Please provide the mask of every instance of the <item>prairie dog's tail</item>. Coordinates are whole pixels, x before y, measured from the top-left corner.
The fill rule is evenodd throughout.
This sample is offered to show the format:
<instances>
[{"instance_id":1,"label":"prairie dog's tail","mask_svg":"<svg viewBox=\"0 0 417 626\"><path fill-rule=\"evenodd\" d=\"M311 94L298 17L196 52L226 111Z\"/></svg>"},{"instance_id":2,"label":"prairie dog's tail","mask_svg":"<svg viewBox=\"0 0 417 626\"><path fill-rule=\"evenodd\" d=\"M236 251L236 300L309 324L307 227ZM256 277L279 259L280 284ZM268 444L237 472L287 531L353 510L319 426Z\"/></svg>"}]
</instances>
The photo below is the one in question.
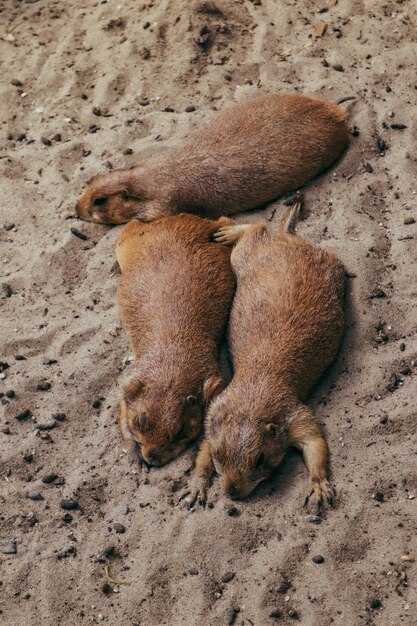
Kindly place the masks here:
<instances>
[{"instance_id":1,"label":"prairie dog's tail","mask_svg":"<svg viewBox=\"0 0 417 626\"><path fill-rule=\"evenodd\" d=\"M288 210L281 221L279 227L278 232L280 235L289 234L293 234L295 231L295 227L299 219L301 214L302 204L302 199L300 196L296 201Z\"/></svg>"}]
</instances>

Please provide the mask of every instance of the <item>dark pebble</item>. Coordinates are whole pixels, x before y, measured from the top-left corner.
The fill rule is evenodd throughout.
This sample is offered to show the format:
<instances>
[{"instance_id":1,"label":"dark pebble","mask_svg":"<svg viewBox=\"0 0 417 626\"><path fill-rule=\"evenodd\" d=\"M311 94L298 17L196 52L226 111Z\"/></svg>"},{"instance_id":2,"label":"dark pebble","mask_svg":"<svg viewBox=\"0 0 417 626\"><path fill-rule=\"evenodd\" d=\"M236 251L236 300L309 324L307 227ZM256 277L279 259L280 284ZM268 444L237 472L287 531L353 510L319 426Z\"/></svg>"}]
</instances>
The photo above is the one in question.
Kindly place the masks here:
<instances>
[{"instance_id":1,"label":"dark pebble","mask_svg":"<svg viewBox=\"0 0 417 626\"><path fill-rule=\"evenodd\" d=\"M415 223L416 221L414 217L408 217L404 219L404 224L406 225L410 225Z\"/></svg>"},{"instance_id":2,"label":"dark pebble","mask_svg":"<svg viewBox=\"0 0 417 626\"><path fill-rule=\"evenodd\" d=\"M316 555L312 557L312 561L316 564L322 564L324 561L324 557L320 555Z\"/></svg>"},{"instance_id":3,"label":"dark pebble","mask_svg":"<svg viewBox=\"0 0 417 626\"><path fill-rule=\"evenodd\" d=\"M22 421L27 419L31 417L32 415L31 411L28 408L17 415L15 417L18 421Z\"/></svg>"},{"instance_id":4,"label":"dark pebble","mask_svg":"<svg viewBox=\"0 0 417 626\"><path fill-rule=\"evenodd\" d=\"M238 611L233 607L229 607L226 612L225 619L226 617L226 624L230 625L234 624L238 614Z\"/></svg>"},{"instance_id":5,"label":"dark pebble","mask_svg":"<svg viewBox=\"0 0 417 626\"><path fill-rule=\"evenodd\" d=\"M374 171L370 163L366 163L365 168L368 173L372 173Z\"/></svg>"},{"instance_id":6,"label":"dark pebble","mask_svg":"<svg viewBox=\"0 0 417 626\"><path fill-rule=\"evenodd\" d=\"M108 583L104 583L101 588L102 592L106 595L108 595L112 592L112 588L111 587Z\"/></svg>"},{"instance_id":7,"label":"dark pebble","mask_svg":"<svg viewBox=\"0 0 417 626\"><path fill-rule=\"evenodd\" d=\"M57 559L59 560L67 558L70 556L75 556L77 552L76 547L72 545L65 549L64 549L57 554Z\"/></svg>"},{"instance_id":8,"label":"dark pebble","mask_svg":"<svg viewBox=\"0 0 417 626\"><path fill-rule=\"evenodd\" d=\"M288 611L288 616L293 619L295 620L299 618L299 614L298 613L295 609L291 608Z\"/></svg>"},{"instance_id":9,"label":"dark pebble","mask_svg":"<svg viewBox=\"0 0 417 626\"><path fill-rule=\"evenodd\" d=\"M279 586L278 585L277 591L278 593L283 594L287 592L290 588L291 587L291 583L287 580L283 580Z\"/></svg>"},{"instance_id":10,"label":"dark pebble","mask_svg":"<svg viewBox=\"0 0 417 626\"><path fill-rule=\"evenodd\" d=\"M374 498L376 501L382 503L384 500L384 494L381 492L376 492Z\"/></svg>"},{"instance_id":11,"label":"dark pebble","mask_svg":"<svg viewBox=\"0 0 417 626\"><path fill-rule=\"evenodd\" d=\"M400 342L399 349L402 353L403 352L405 351L406 345L403 341L401 344Z\"/></svg>"},{"instance_id":12,"label":"dark pebble","mask_svg":"<svg viewBox=\"0 0 417 626\"><path fill-rule=\"evenodd\" d=\"M189 575L194 576L198 575L198 570L194 568L190 570L189 571Z\"/></svg>"},{"instance_id":13,"label":"dark pebble","mask_svg":"<svg viewBox=\"0 0 417 626\"><path fill-rule=\"evenodd\" d=\"M67 510L74 510L79 508L79 504L76 500L70 499L65 499L61 500L59 505L62 509Z\"/></svg>"},{"instance_id":14,"label":"dark pebble","mask_svg":"<svg viewBox=\"0 0 417 626\"><path fill-rule=\"evenodd\" d=\"M388 84L385 88L386 92L389 93L393 90L391 88Z\"/></svg>"},{"instance_id":15,"label":"dark pebble","mask_svg":"<svg viewBox=\"0 0 417 626\"><path fill-rule=\"evenodd\" d=\"M126 148L123 152L124 155L129 155L133 154L133 149L129 148Z\"/></svg>"},{"instance_id":16,"label":"dark pebble","mask_svg":"<svg viewBox=\"0 0 417 626\"><path fill-rule=\"evenodd\" d=\"M43 136L41 136L41 141L44 145L49 146L51 146L52 143L51 140Z\"/></svg>"},{"instance_id":17,"label":"dark pebble","mask_svg":"<svg viewBox=\"0 0 417 626\"><path fill-rule=\"evenodd\" d=\"M44 498L40 491L36 490L34 490L27 493L27 498L28 498L34 501L39 501L44 500Z\"/></svg>"},{"instance_id":18,"label":"dark pebble","mask_svg":"<svg viewBox=\"0 0 417 626\"><path fill-rule=\"evenodd\" d=\"M239 514L239 510L234 506L233 506L227 509L227 515L233 517L238 516Z\"/></svg>"},{"instance_id":19,"label":"dark pebble","mask_svg":"<svg viewBox=\"0 0 417 626\"><path fill-rule=\"evenodd\" d=\"M354 137L355 137L359 136L360 132L358 128L356 127L354 127L350 132L350 134Z\"/></svg>"},{"instance_id":20,"label":"dark pebble","mask_svg":"<svg viewBox=\"0 0 417 626\"><path fill-rule=\"evenodd\" d=\"M372 609L377 609L381 608L382 604L380 600L378 599L374 599L370 601L370 605Z\"/></svg>"},{"instance_id":21,"label":"dark pebble","mask_svg":"<svg viewBox=\"0 0 417 626\"><path fill-rule=\"evenodd\" d=\"M114 525L114 529L117 534L121 534L125 533L126 529L124 525L120 523L115 523Z\"/></svg>"},{"instance_id":22,"label":"dark pebble","mask_svg":"<svg viewBox=\"0 0 417 626\"><path fill-rule=\"evenodd\" d=\"M45 361L42 363L46 366L50 366L57 363L58 361L55 359L49 359Z\"/></svg>"},{"instance_id":23,"label":"dark pebble","mask_svg":"<svg viewBox=\"0 0 417 626\"><path fill-rule=\"evenodd\" d=\"M21 361L26 360L26 357L22 355L17 355L14 357L16 361Z\"/></svg>"},{"instance_id":24,"label":"dark pebble","mask_svg":"<svg viewBox=\"0 0 417 626\"><path fill-rule=\"evenodd\" d=\"M7 392L6 390L5 396L10 399L16 398L15 397L16 395L14 390L8 390Z\"/></svg>"},{"instance_id":25,"label":"dark pebble","mask_svg":"<svg viewBox=\"0 0 417 626\"><path fill-rule=\"evenodd\" d=\"M44 484L49 484L55 481L58 477L59 476L55 473L51 473L46 475L41 479Z\"/></svg>"},{"instance_id":26,"label":"dark pebble","mask_svg":"<svg viewBox=\"0 0 417 626\"><path fill-rule=\"evenodd\" d=\"M279 619L283 616L282 615L281 611L277 610L275 610L271 612L269 616L270 617L273 619Z\"/></svg>"},{"instance_id":27,"label":"dark pebble","mask_svg":"<svg viewBox=\"0 0 417 626\"><path fill-rule=\"evenodd\" d=\"M6 298L10 298L13 294L12 288L11 288L10 284L6 283L3 283L2 288L4 295Z\"/></svg>"},{"instance_id":28,"label":"dark pebble","mask_svg":"<svg viewBox=\"0 0 417 626\"><path fill-rule=\"evenodd\" d=\"M166 112L175 112L175 109L172 107L168 106L166 107L165 107L163 111Z\"/></svg>"},{"instance_id":29,"label":"dark pebble","mask_svg":"<svg viewBox=\"0 0 417 626\"><path fill-rule=\"evenodd\" d=\"M11 223L7 223L3 224L3 229L7 231L11 231L15 226L15 223L9 222Z\"/></svg>"},{"instance_id":30,"label":"dark pebble","mask_svg":"<svg viewBox=\"0 0 417 626\"><path fill-rule=\"evenodd\" d=\"M386 296L385 292L381 289L380 288L376 288L369 297L370 299L381 298L386 297Z\"/></svg>"},{"instance_id":31,"label":"dark pebble","mask_svg":"<svg viewBox=\"0 0 417 626\"><path fill-rule=\"evenodd\" d=\"M9 540L2 544L0 548L0 552L4 554L16 554L17 550L17 544L15 540Z\"/></svg>"},{"instance_id":32,"label":"dark pebble","mask_svg":"<svg viewBox=\"0 0 417 626\"><path fill-rule=\"evenodd\" d=\"M329 68L329 64L327 60L325 59L324 58L321 62L323 66L327 68L328 66Z\"/></svg>"},{"instance_id":33,"label":"dark pebble","mask_svg":"<svg viewBox=\"0 0 417 626\"><path fill-rule=\"evenodd\" d=\"M14 86L19 87L23 86L23 82L18 79L13 79L9 82Z\"/></svg>"},{"instance_id":34,"label":"dark pebble","mask_svg":"<svg viewBox=\"0 0 417 626\"><path fill-rule=\"evenodd\" d=\"M71 227L70 229L71 233L80 239L84 241L88 239L87 235L86 235L80 231L76 228L75 227Z\"/></svg>"},{"instance_id":35,"label":"dark pebble","mask_svg":"<svg viewBox=\"0 0 417 626\"><path fill-rule=\"evenodd\" d=\"M317 10L317 13L321 14L327 12L329 10L328 7L322 7Z\"/></svg>"},{"instance_id":36,"label":"dark pebble","mask_svg":"<svg viewBox=\"0 0 417 626\"><path fill-rule=\"evenodd\" d=\"M36 390L37 391L49 391L51 388L51 383L48 381L42 381L37 385Z\"/></svg>"},{"instance_id":37,"label":"dark pebble","mask_svg":"<svg viewBox=\"0 0 417 626\"><path fill-rule=\"evenodd\" d=\"M54 419L58 421L64 421L66 418L66 414L64 413L56 413L52 415L52 419Z\"/></svg>"},{"instance_id":38,"label":"dark pebble","mask_svg":"<svg viewBox=\"0 0 417 626\"><path fill-rule=\"evenodd\" d=\"M66 513L63 517L63 521L66 523L69 523L73 521L73 517L70 513Z\"/></svg>"},{"instance_id":39,"label":"dark pebble","mask_svg":"<svg viewBox=\"0 0 417 626\"><path fill-rule=\"evenodd\" d=\"M381 415L379 422L382 424L386 424L388 421L388 415L387 413L383 413L385 414Z\"/></svg>"},{"instance_id":40,"label":"dark pebble","mask_svg":"<svg viewBox=\"0 0 417 626\"><path fill-rule=\"evenodd\" d=\"M148 29L150 27L151 23L149 21L145 21L147 22L144 22L143 27L143 29Z\"/></svg>"},{"instance_id":41,"label":"dark pebble","mask_svg":"<svg viewBox=\"0 0 417 626\"><path fill-rule=\"evenodd\" d=\"M383 140L379 138L378 137L377 142L378 148L380 152L384 152L387 148L387 145L384 140Z\"/></svg>"},{"instance_id":42,"label":"dark pebble","mask_svg":"<svg viewBox=\"0 0 417 626\"><path fill-rule=\"evenodd\" d=\"M9 368L11 366L6 362L0 362L0 372L2 372Z\"/></svg>"},{"instance_id":43,"label":"dark pebble","mask_svg":"<svg viewBox=\"0 0 417 626\"><path fill-rule=\"evenodd\" d=\"M190 105L185 108L185 112L189 113L192 112L196 111L196 107L192 105Z\"/></svg>"},{"instance_id":44,"label":"dark pebble","mask_svg":"<svg viewBox=\"0 0 417 626\"><path fill-rule=\"evenodd\" d=\"M402 130L407 128L408 127L404 124L400 123L393 123L395 124L391 124L391 128L395 130Z\"/></svg>"},{"instance_id":45,"label":"dark pebble","mask_svg":"<svg viewBox=\"0 0 417 626\"><path fill-rule=\"evenodd\" d=\"M22 141L26 139L26 134L24 133L17 133L15 137L16 141Z\"/></svg>"},{"instance_id":46,"label":"dark pebble","mask_svg":"<svg viewBox=\"0 0 417 626\"><path fill-rule=\"evenodd\" d=\"M109 558L115 556L116 552L114 544L110 546L106 546L108 547L104 548L103 553L106 558Z\"/></svg>"},{"instance_id":47,"label":"dark pebble","mask_svg":"<svg viewBox=\"0 0 417 626\"><path fill-rule=\"evenodd\" d=\"M149 49L145 47L144 47L142 51L142 58L145 60L149 59L151 55L151 53Z\"/></svg>"},{"instance_id":48,"label":"dark pebble","mask_svg":"<svg viewBox=\"0 0 417 626\"><path fill-rule=\"evenodd\" d=\"M101 109L98 107L93 107L92 112L95 116L101 116L102 114Z\"/></svg>"},{"instance_id":49,"label":"dark pebble","mask_svg":"<svg viewBox=\"0 0 417 626\"><path fill-rule=\"evenodd\" d=\"M99 131L100 129L100 127L95 124L93 124L88 127L88 132L93 134Z\"/></svg>"},{"instance_id":50,"label":"dark pebble","mask_svg":"<svg viewBox=\"0 0 417 626\"><path fill-rule=\"evenodd\" d=\"M342 65L338 64L335 64L331 67L333 67L333 69L339 72L344 72L344 67Z\"/></svg>"},{"instance_id":51,"label":"dark pebble","mask_svg":"<svg viewBox=\"0 0 417 626\"><path fill-rule=\"evenodd\" d=\"M227 572L222 576L221 581L223 583L227 583L231 581L235 577L235 573L233 572Z\"/></svg>"},{"instance_id":52,"label":"dark pebble","mask_svg":"<svg viewBox=\"0 0 417 626\"><path fill-rule=\"evenodd\" d=\"M408 366L404 366L400 371L401 374L405 376L411 374L411 368Z\"/></svg>"},{"instance_id":53,"label":"dark pebble","mask_svg":"<svg viewBox=\"0 0 417 626\"><path fill-rule=\"evenodd\" d=\"M31 463L33 461L34 455L32 453L28 453L23 456L24 461L28 463Z\"/></svg>"},{"instance_id":54,"label":"dark pebble","mask_svg":"<svg viewBox=\"0 0 417 626\"><path fill-rule=\"evenodd\" d=\"M91 407L97 409L101 407L101 401L98 399L93 401L91 406L93 406Z\"/></svg>"},{"instance_id":55,"label":"dark pebble","mask_svg":"<svg viewBox=\"0 0 417 626\"><path fill-rule=\"evenodd\" d=\"M55 133L52 137L52 141L60 142L62 139L62 134L58 132L59 133Z\"/></svg>"}]
</instances>

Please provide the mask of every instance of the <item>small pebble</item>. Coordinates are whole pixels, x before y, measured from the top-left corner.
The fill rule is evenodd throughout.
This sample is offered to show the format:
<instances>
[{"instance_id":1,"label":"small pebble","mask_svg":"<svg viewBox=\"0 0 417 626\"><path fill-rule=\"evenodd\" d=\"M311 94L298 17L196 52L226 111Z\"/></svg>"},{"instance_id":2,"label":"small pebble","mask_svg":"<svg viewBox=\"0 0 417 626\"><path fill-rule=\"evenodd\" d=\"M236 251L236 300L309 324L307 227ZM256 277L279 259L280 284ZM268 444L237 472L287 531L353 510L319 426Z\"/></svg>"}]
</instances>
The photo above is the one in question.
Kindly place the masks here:
<instances>
[{"instance_id":1,"label":"small pebble","mask_svg":"<svg viewBox=\"0 0 417 626\"><path fill-rule=\"evenodd\" d=\"M185 112L189 113L192 112L196 111L196 107L192 105L190 105L185 108Z\"/></svg>"},{"instance_id":2,"label":"small pebble","mask_svg":"<svg viewBox=\"0 0 417 626\"><path fill-rule=\"evenodd\" d=\"M0 546L0 552L4 554L16 554L17 550L17 542L14 540L9 540Z\"/></svg>"},{"instance_id":3,"label":"small pebble","mask_svg":"<svg viewBox=\"0 0 417 626\"><path fill-rule=\"evenodd\" d=\"M189 571L189 575L193 576L197 576L198 574L198 570L194 568L190 570Z\"/></svg>"},{"instance_id":4,"label":"small pebble","mask_svg":"<svg viewBox=\"0 0 417 626\"><path fill-rule=\"evenodd\" d=\"M37 501L44 500L44 498L40 491L36 490L34 490L27 493L27 498L32 499L30 500Z\"/></svg>"},{"instance_id":5,"label":"small pebble","mask_svg":"<svg viewBox=\"0 0 417 626\"><path fill-rule=\"evenodd\" d=\"M380 418L379 421L381 424L386 424L388 421L388 415L387 413L383 413Z\"/></svg>"},{"instance_id":6,"label":"small pebble","mask_svg":"<svg viewBox=\"0 0 417 626\"><path fill-rule=\"evenodd\" d=\"M339 72L344 72L344 67L342 65L338 64L335 64L331 67L333 67L333 69Z\"/></svg>"},{"instance_id":7,"label":"small pebble","mask_svg":"<svg viewBox=\"0 0 417 626\"><path fill-rule=\"evenodd\" d=\"M73 521L73 517L70 513L66 513L63 517L63 521L66 523L69 523Z\"/></svg>"},{"instance_id":8,"label":"small pebble","mask_svg":"<svg viewBox=\"0 0 417 626\"><path fill-rule=\"evenodd\" d=\"M56 426L56 422L53 418L52 420L46 422L40 423L35 424L34 427L35 430L44 431L52 430Z\"/></svg>"},{"instance_id":9,"label":"small pebble","mask_svg":"<svg viewBox=\"0 0 417 626\"><path fill-rule=\"evenodd\" d=\"M15 417L18 421L22 421L27 419L31 417L32 414L30 410L28 408L17 415Z\"/></svg>"},{"instance_id":10,"label":"small pebble","mask_svg":"<svg viewBox=\"0 0 417 626\"><path fill-rule=\"evenodd\" d=\"M55 481L58 477L59 476L55 473L51 473L46 475L41 479L44 484L49 484Z\"/></svg>"},{"instance_id":11,"label":"small pebble","mask_svg":"<svg viewBox=\"0 0 417 626\"><path fill-rule=\"evenodd\" d=\"M52 415L52 419L59 421L64 421L66 418L66 414L64 413L56 413Z\"/></svg>"},{"instance_id":12,"label":"small pebble","mask_svg":"<svg viewBox=\"0 0 417 626\"><path fill-rule=\"evenodd\" d=\"M11 222L9 223L4 223L3 225L3 229L7 231L11 231L15 226L15 224Z\"/></svg>"},{"instance_id":13,"label":"small pebble","mask_svg":"<svg viewBox=\"0 0 417 626\"><path fill-rule=\"evenodd\" d=\"M80 231L76 228L75 227L71 227L70 229L71 233L80 239L84 241L88 239L87 235L86 235Z\"/></svg>"},{"instance_id":14,"label":"small pebble","mask_svg":"<svg viewBox=\"0 0 417 626\"><path fill-rule=\"evenodd\" d=\"M151 23L149 21L145 21L147 22L144 22L143 27L143 29L148 29L150 27Z\"/></svg>"},{"instance_id":15,"label":"small pebble","mask_svg":"<svg viewBox=\"0 0 417 626\"><path fill-rule=\"evenodd\" d=\"M98 399L94 400L91 405L93 407L91 408L97 409L101 407L101 401Z\"/></svg>"},{"instance_id":16,"label":"small pebble","mask_svg":"<svg viewBox=\"0 0 417 626\"><path fill-rule=\"evenodd\" d=\"M368 173L372 173L374 171L370 163L366 163L365 168Z\"/></svg>"},{"instance_id":17,"label":"small pebble","mask_svg":"<svg viewBox=\"0 0 417 626\"><path fill-rule=\"evenodd\" d=\"M108 583L104 583L101 588L102 592L106 595L108 595L112 592L112 588L111 587Z\"/></svg>"},{"instance_id":18,"label":"small pebble","mask_svg":"<svg viewBox=\"0 0 417 626\"><path fill-rule=\"evenodd\" d=\"M381 492L376 492L374 495L374 499L378 502L382 503L384 500L384 494Z\"/></svg>"},{"instance_id":19,"label":"small pebble","mask_svg":"<svg viewBox=\"0 0 417 626\"><path fill-rule=\"evenodd\" d=\"M41 136L41 141L44 145L49 146L51 146L52 143L51 140L43 136Z\"/></svg>"},{"instance_id":20,"label":"small pebble","mask_svg":"<svg viewBox=\"0 0 417 626\"><path fill-rule=\"evenodd\" d=\"M121 509L122 516L123 515L128 515L130 511L130 510L128 506L123 506Z\"/></svg>"},{"instance_id":21,"label":"small pebble","mask_svg":"<svg viewBox=\"0 0 417 626\"><path fill-rule=\"evenodd\" d=\"M414 224L416 220L415 219L414 217L408 217L404 219L404 223L405 225L409 225Z\"/></svg>"},{"instance_id":22,"label":"small pebble","mask_svg":"<svg viewBox=\"0 0 417 626\"><path fill-rule=\"evenodd\" d=\"M402 130L407 128L408 127L404 124L400 123L393 123L395 124L391 124L391 128L395 130Z\"/></svg>"},{"instance_id":23,"label":"small pebble","mask_svg":"<svg viewBox=\"0 0 417 626\"><path fill-rule=\"evenodd\" d=\"M378 599L373 599L372 601L371 599L370 605L372 609L377 609L381 607L382 605L381 601Z\"/></svg>"},{"instance_id":24,"label":"small pebble","mask_svg":"<svg viewBox=\"0 0 417 626\"><path fill-rule=\"evenodd\" d=\"M10 399L16 398L15 397L16 395L14 390L8 390L7 392L6 390L5 396Z\"/></svg>"},{"instance_id":25,"label":"small pebble","mask_svg":"<svg viewBox=\"0 0 417 626\"><path fill-rule=\"evenodd\" d=\"M37 385L36 390L37 391L48 391L50 390L52 385L51 384L49 381L42 381Z\"/></svg>"},{"instance_id":26,"label":"small pebble","mask_svg":"<svg viewBox=\"0 0 417 626\"><path fill-rule=\"evenodd\" d=\"M125 533L126 529L125 526L119 523L115 523L114 525L114 529L117 534L121 534Z\"/></svg>"},{"instance_id":27,"label":"small pebble","mask_svg":"<svg viewBox=\"0 0 417 626\"><path fill-rule=\"evenodd\" d=\"M221 582L226 583L230 582L235 577L235 573L233 572L227 572L222 576L221 581Z\"/></svg>"},{"instance_id":28,"label":"small pebble","mask_svg":"<svg viewBox=\"0 0 417 626\"><path fill-rule=\"evenodd\" d=\"M24 85L23 84L19 79L13 79L9 82L14 86L20 87Z\"/></svg>"},{"instance_id":29,"label":"small pebble","mask_svg":"<svg viewBox=\"0 0 417 626\"><path fill-rule=\"evenodd\" d=\"M3 283L2 288L4 295L6 298L10 298L13 294L12 288L11 288L10 284L6 283Z\"/></svg>"},{"instance_id":30,"label":"small pebble","mask_svg":"<svg viewBox=\"0 0 417 626\"><path fill-rule=\"evenodd\" d=\"M76 500L72 499L62 499L59 505L62 509L67 510L74 510L79 508L79 504Z\"/></svg>"},{"instance_id":31,"label":"small pebble","mask_svg":"<svg viewBox=\"0 0 417 626\"><path fill-rule=\"evenodd\" d=\"M324 557L320 555L316 555L312 557L312 561L316 564L322 564L324 561Z\"/></svg>"},{"instance_id":32,"label":"small pebble","mask_svg":"<svg viewBox=\"0 0 417 626\"><path fill-rule=\"evenodd\" d=\"M226 624L230 626L230 625L234 624L238 614L238 611L233 607L229 607L226 612Z\"/></svg>"},{"instance_id":33,"label":"small pebble","mask_svg":"<svg viewBox=\"0 0 417 626\"><path fill-rule=\"evenodd\" d=\"M270 614L269 617L271 617L273 619L279 619L283 616L282 615L281 611L277 610L273 610Z\"/></svg>"},{"instance_id":34,"label":"small pebble","mask_svg":"<svg viewBox=\"0 0 417 626\"><path fill-rule=\"evenodd\" d=\"M404 352L406 348L406 345L403 341L401 344L400 342L399 349L402 352Z\"/></svg>"},{"instance_id":35,"label":"small pebble","mask_svg":"<svg viewBox=\"0 0 417 626\"><path fill-rule=\"evenodd\" d=\"M129 155L133 154L133 149L129 148L126 148L123 152L124 155Z\"/></svg>"},{"instance_id":36,"label":"small pebble","mask_svg":"<svg viewBox=\"0 0 417 626\"><path fill-rule=\"evenodd\" d=\"M103 553L106 558L111 558L109 557L115 556L116 552L114 544L110 546L106 546L108 547L104 548Z\"/></svg>"},{"instance_id":37,"label":"small pebble","mask_svg":"<svg viewBox=\"0 0 417 626\"><path fill-rule=\"evenodd\" d=\"M234 506L231 507L226 510L228 516L234 517L239 515L239 510Z\"/></svg>"}]
</instances>

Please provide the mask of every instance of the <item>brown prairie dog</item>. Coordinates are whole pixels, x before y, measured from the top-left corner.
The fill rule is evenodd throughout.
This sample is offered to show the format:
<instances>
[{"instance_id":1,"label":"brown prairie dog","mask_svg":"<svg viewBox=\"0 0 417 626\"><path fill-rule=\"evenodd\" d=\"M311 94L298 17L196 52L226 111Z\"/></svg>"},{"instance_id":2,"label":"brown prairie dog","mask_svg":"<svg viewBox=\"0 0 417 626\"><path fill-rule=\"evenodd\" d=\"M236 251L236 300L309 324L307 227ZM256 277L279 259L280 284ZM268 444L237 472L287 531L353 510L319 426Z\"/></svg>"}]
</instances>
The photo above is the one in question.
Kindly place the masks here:
<instances>
[{"instance_id":1,"label":"brown prairie dog","mask_svg":"<svg viewBox=\"0 0 417 626\"><path fill-rule=\"evenodd\" d=\"M245 497L279 465L289 447L294 446L302 451L310 476L307 499L314 494L318 505L325 496L331 504L332 489L327 479L327 446L311 411L305 404L308 392L337 354L344 327L343 305L345 272L340 261L330 252L319 248L291 233L299 208L297 204L282 223L278 234L271 234L263 224L243 224L221 228L215 235L216 240L225 244L236 244L230 257L237 284L229 325L229 335L234 374L231 383L212 403L208 411L205 438L198 454L192 487L191 504L198 500L204 505L209 478L215 469L220 474L224 491L232 498Z\"/></svg>"},{"instance_id":2,"label":"brown prairie dog","mask_svg":"<svg viewBox=\"0 0 417 626\"><path fill-rule=\"evenodd\" d=\"M327 168L339 157L348 144L348 131L346 125L346 112L333 103L295 93L266 95L245 103L233 106L215 115L211 121L189 135L179 147L164 151L130 169L124 169L97 175L90 180L86 190L76 206L77 214L83 219L107 224L128 222L132 217L148 222L156 218L170 215L183 211L209 217L232 214L256 208L290 190L296 189Z\"/></svg>"},{"instance_id":3,"label":"brown prairie dog","mask_svg":"<svg viewBox=\"0 0 417 626\"><path fill-rule=\"evenodd\" d=\"M224 333L234 291L234 280L230 265L230 250L212 240L213 233L220 227L231 223L226 217L215 222L190 215L181 214L147 224L133 220L124 229L117 243L116 256L122 271L118 291L118 300L122 321L136 358L131 367L129 377L122 383L120 424L122 435L133 456L152 465L162 465L179 454L200 432L203 412L209 402L224 386L217 362L219 345Z\"/></svg>"}]
</instances>

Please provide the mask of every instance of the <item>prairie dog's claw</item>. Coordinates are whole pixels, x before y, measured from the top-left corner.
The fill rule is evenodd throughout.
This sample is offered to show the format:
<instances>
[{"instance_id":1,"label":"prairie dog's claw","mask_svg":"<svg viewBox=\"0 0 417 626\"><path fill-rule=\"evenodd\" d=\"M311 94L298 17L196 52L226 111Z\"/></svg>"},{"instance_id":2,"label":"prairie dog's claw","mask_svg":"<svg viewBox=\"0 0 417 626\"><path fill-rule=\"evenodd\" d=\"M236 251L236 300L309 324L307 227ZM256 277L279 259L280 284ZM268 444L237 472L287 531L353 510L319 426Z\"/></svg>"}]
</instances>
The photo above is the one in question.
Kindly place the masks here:
<instances>
[{"instance_id":1,"label":"prairie dog's claw","mask_svg":"<svg viewBox=\"0 0 417 626\"><path fill-rule=\"evenodd\" d=\"M235 224L233 225L225 226L218 229L213 235L213 240L218 243L225 245L232 245L238 241L248 226L244 224Z\"/></svg>"},{"instance_id":2,"label":"prairie dog's claw","mask_svg":"<svg viewBox=\"0 0 417 626\"><path fill-rule=\"evenodd\" d=\"M313 495L313 502L315 504L317 511L320 511L324 499L327 501L328 505L332 507L335 493L333 488L327 479L320 479L312 481L310 478L308 492L304 502L305 507L310 501L310 499Z\"/></svg>"},{"instance_id":3,"label":"prairie dog's claw","mask_svg":"<svg viewBox=\"0 0 417 626\"><path fill-rule=\"evenodd\" d=\"M206 508L207 498L207 480L200 478L193 478L189 490L181 496L180 500L185 499L187 506L188 510L192 510L197 502L202 508Z\"/></svg>"}]
</instances>

